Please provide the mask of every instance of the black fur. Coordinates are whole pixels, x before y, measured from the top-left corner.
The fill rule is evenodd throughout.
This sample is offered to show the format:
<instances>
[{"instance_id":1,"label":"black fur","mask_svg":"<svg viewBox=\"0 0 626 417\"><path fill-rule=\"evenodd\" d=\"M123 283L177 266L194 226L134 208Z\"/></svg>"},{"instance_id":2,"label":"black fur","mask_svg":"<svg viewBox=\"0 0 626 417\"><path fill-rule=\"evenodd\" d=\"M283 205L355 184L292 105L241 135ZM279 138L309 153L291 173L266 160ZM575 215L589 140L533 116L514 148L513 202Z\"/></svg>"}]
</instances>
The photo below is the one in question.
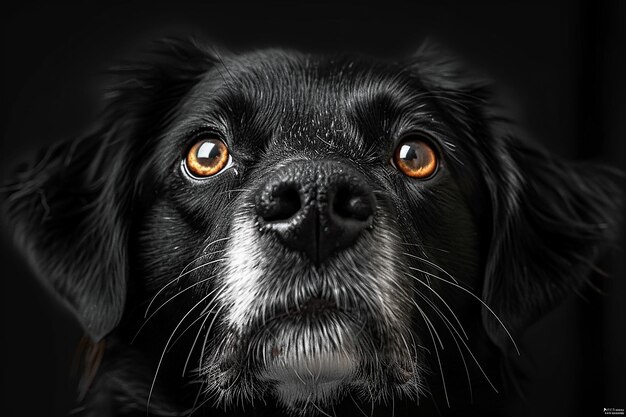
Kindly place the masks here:
<instances>
[{"instance_id":1,"label":"black fur","mask_svg":"<svg viewBox=\"0 0 626 417\"><path fill-rule=\"evenodd\" d=\"M241 55L222 54L197 43L167 40L140 63L116 69L103 113L93 129L82 137L56 146L9 185L6 207L17 241L42 279L77 316L92 341L107 348L79 408L84 415L185 414L201 405L207 415L274 415L330 412L348 416L370 408L370 399L376 400L374 411L380 414L413 415L432 411L436 402L444 413L500 413L489 392L475 393L475 405L467 403L467 377L478 387L501 386L495 371L499 360L516 352L515 339L534 321L562 299L585 284L601 251L615 238L621 195L608 168L563 161L516 138L507 122L498 117L487 84L466 74L460 65L427 46L403 62L383 62L355 56L322 57L281 50L267 50ZM368 183L376 195L377 212L372 231L322 265L314 265L296 251L286 250L274 236L256 235L264 256L254 260L267 274L258 280L263 296L251 303L256 315L239 330L225 323L228 275L224 261L233 259L233 229L249 218L255 190L295 160L340 163ZM275 386L259 376L264 347L272 340L263 329L278 333L290 325L291 308L302 306L304 294L324 294L340 287L346 292L337 296L352 320L364 327L355 346L363 358L355 384L320 405L276 399ZM229 171L201 182L186 177L179 164L198 131L217 133L228 144L235 165ZM443 163L435 177L424 182L402 176L389 161L400 138L416 133L431 138ZM384 284L396 293L400 320L386 324L375 289ZM413 366L414 381L403 385L392 381L405 368ZM321 334L332 339L332 326L320 318ZM393 271L384 271L371 259L386 259ZM400 339L406 335L413 339L405 352ZM438 352L439 337L452 348ZM379 274L382 285L362 279ZM438 364L439 353L446 358L446 368ZM207 307L204 317L196 306Z\"/></svg>"}]
</instances>

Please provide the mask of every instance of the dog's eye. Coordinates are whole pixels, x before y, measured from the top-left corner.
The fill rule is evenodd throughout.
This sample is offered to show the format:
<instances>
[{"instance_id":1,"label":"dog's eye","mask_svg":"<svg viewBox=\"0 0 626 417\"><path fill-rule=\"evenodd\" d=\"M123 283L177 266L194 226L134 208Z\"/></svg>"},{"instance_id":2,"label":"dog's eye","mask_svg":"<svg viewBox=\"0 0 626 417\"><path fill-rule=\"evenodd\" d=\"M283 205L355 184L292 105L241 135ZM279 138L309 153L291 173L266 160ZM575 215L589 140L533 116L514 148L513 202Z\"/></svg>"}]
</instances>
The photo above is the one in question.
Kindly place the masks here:
<instances>
[{"instance_id":1,"label":"dog's eye","mask_svg":"<svg viewBox=\"0 0 626 417\"><path fill-rule=\"evenodd\" d=\"M393 160L394 165L403 173L411 178L424 179L431 177L437 169L438 163L437 156L433 148L426 142L417 138L410 138L401 142L397 147L394 153Z\"/></svg>"},{"instance_id":2,"label":"dog's eye","mask_svg":"<svg viewBox=\"0 0 626 417\"><path fill-rule=\"evenodd\" d=\"M228 150L225 144L220 139L212 138L207 139L202 139L196 142L189 150L185 159L185 164L188 171L191 175L198 177L206 177L214 175L218 173L226 167L230 159Z\"/></svg>"}]
</instances>

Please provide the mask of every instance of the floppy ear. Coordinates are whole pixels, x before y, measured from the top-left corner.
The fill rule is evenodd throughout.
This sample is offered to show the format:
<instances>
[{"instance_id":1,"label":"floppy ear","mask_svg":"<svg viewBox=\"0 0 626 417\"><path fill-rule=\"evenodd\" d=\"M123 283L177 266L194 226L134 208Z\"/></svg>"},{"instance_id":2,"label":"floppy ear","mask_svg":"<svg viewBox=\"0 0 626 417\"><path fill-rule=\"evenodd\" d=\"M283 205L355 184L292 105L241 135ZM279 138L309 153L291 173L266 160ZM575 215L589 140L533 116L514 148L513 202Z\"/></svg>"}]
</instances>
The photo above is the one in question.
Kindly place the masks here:
<instances>
[{"instance_id":1,"label":"floppy ear","mask_svg":"<svg viewBox=\"0 0 626 417\"><path fill-rule=\"evenodd\" d=\"M617 237L623 192L615 184L617 177L615 171L590 164L566 162L501 133L502 121L492 107L489 83L466 72L462 64L440 50L440 46L426 43L414 58L413 65L425 87L441 100L441 107L447 118L471 148L468 152L475 160L491 196L492 223L491 238L486 259L482 296L483 300L493 311L483 308L483 323L491 339L505 352L509 352L513 345L497 315L513 336L518 335L534 321L567 295L585 284L601 251Z\"/></svg>"},{"instance_id":2,"label":"floppy ear","mask_svg":"<svg viewBox=\"0 0 626 417\"><path fill-rule=\"evenodd\" d=\"M608 168L586 163L567 162L540 150L531 148L514 139L504 137L504 153L500 158L501 166L487 174L499 176L488 181L492 193L493 226L491 243L487 260L483 290L483 299L502 320L513 334L520 333L567 295L583 286L595 268L594 264L602 251L618 237L623 192L616 185L617 175ZM483 323L492 340L506 352L512 347L510 339L501 325L490 312L483 310ZM514 179L507 182L504 178Z\"/></svg>"},{"instance_id":3,"label":"floppy ear","mask_svg":"<svg viewBox=\"0 0 626 417\"><path fill-rule=\"evenodd\" d=\"M73 311L89 335L97 342L117 325L123 313L128 275L128 239L134 203L141 189L142 162L156 133L167 123L178 101L210 66L213 60L206 50L192 42L165 40L140 63L118 68L112 73L115 83L106 95L107 101L98 122L85 137L51 147L41 160L21 172L7 188L6 211L9 225L13 227L15 237L37 274Z\"/></svg>"}]
</instances>

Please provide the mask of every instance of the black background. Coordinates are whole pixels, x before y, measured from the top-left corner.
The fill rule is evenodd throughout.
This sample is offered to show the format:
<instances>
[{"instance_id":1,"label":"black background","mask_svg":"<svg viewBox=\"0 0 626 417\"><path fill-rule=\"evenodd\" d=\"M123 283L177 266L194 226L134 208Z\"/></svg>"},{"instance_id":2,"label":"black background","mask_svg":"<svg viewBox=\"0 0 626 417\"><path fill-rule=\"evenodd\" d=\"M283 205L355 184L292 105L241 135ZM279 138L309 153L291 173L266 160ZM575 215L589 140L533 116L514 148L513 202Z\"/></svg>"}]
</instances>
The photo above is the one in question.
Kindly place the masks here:
<instances>
[{"instance_id":1,"label":"black background","mask_svg":"<svg viewBox=\"0 0 626 417\"><path fill-rule=\"evenodd\" d=\"M289 46L307 50L349 50L384 56L397 56L411 53L429 35L460 54L472 66L496 80L511 110L528 135L555 153L570 158L599 161L626 168L626 1L597 1L518 2L506 1L456 2L381 2L374 4L322 2L304 3L288 2L178 2L168 5L158 2L123 2L25 3L2 10L2 94L0 168L4 179L16 162L31 157L34 149L77 134L90 123L96 108L98 71L142 49L150 39L166 35L204 34L217 43L237 51L263 46ZM588 290L569 299L532 328L525 337L523 363L530 377L524 384L527 400L515 414L541 416L603 416L603 407L626 407L626 270L623 250L603 262L612 277L598 282L604 294ZM43 290L2 233L0 266L2 286L2 379L0 416L65 416L74 399L71 366L80 331L72 318Z\"/></svg>"}]
</instances>

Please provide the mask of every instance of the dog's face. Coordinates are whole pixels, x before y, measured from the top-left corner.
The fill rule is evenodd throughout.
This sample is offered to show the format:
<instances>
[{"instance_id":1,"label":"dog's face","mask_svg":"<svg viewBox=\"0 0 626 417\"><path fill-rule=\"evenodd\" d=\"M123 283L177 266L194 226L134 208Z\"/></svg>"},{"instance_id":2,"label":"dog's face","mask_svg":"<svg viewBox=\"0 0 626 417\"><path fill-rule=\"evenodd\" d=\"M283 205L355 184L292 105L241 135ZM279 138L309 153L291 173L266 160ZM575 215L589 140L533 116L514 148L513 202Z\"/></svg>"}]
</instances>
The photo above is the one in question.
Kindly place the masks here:
<instances>
[{"instance_id":1,"label":"dog's face","mask_svg":"<svg viewBox=\"0 0 626 417\"><path fill-rule=\"evenodd\" d=\"M152 357L156 373L167 361L166 353L186 332L184 371L199 380L207 397L228 404L269 397L292 410L331 406L356 392L378 401L403 396L414 399L429 389L428 375L437 372L441 333L447 332L470 362L474 358L465 328L482 320L485 334L506 353L516 350L514 337L559 298L582 285L599 248L615 229L617 192L598 168L574 166L527 148L497 129L484 86L463 77L458 68L426 51L403 63L374 62L360 57L323 57L273 50L223 58L191 45L171 45L148 66L122 70L101 123L82 139L50 151L42 163L23 174L9 201L10 214L18 220L17 234L37 269L78 315L89 334L97 341L112 332L124 344L143 325L135 345Z\"/></svg>"},{"instance_id":2,"label":"dog's face","mask_svg":"<svg viewBox=\"0 0 626 417\"><path fill-rule=\"evenodd\" d=\"M479 268L478 208L485 193L477 175L462 174L460 161L475 167L468 147L445 123L424 86L400 66L374 66L348 59L322 59L278 52L265 52L241 57L207 72L181 102L181 109L155 144L157 159L170 162L151 175L161 178L158 195L147 210L137 246L142 265L156 265L142 274L158 287L169 284L187 266L181 286L202 283L189 295L198 303L192 316L211 309L215 311L214 334L204 353L203 370L213 385L251 387L270 383L281 401L289 405L310 400L319 403L333 400L348 387L361 387L381 395L397 390L416 394L423 383L420 337L413 331L425 322L420 297L434 301L442 280L459 280L473 287ZM154 258L154 253L171 254L183 263ZM162 230L175 230L181 238L164 237Z\"/></svg>"}]
</instances>

